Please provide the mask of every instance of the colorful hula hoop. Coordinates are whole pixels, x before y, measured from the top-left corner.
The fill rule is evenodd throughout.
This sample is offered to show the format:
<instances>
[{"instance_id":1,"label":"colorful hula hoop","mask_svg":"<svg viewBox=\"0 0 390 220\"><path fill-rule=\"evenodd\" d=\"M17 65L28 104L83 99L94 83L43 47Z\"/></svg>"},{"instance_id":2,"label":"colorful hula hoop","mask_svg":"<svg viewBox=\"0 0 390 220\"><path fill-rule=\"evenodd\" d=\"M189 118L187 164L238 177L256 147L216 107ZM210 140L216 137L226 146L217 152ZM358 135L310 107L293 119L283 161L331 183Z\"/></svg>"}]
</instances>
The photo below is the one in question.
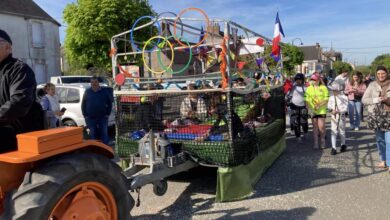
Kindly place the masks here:
<instances>
[{"instance_id":1,"label":"colorful hula hoop","mask_svg":"<svg viewBox=\"0 0 390 220\"><path fill-rule=\"evenodd\" d=\"M143 48L142 53L142 58L145 68L147 69L152 73L157 74L161 74L167 71L167 69L171 68L173 64L174 58L174 50L173 46L165 37L161 36L155 36L146 41L146 42ZM146 47L153 39L161 39L167 42L170 48L172 56L170 64L165 68L168 68L161 71L155 71L150 68L147 64L146 60L145 59L145 52L147 52Z\"/></svg>"},{"instance_id":2,"label":"colorful hula hoop","mask_svg":"<svg viewBox=\"0 0 390 220\"><path fill-rule=\"evenodd\" d=\"M156 18L157 22L158 20L162 15L166 14L170 14L174 16L176 18L177 18L177 14L176 14L172 12L167 11L165 12L159 13ZM180 37L183 37L184 29L183 24L181 27L181 33ZM181 19L179 18L177 19L180 20L181 23Z\"/></svg>"},{"instance_id":3,"label":"colorful hula hoop","mask_svg":"<svg viewBox=\"0 0 390 220\"><path fill-rule=\"evenodd\" d=\"M133 23L130 33L130 41L133 48L135 48L136 51L139 52L141 51L135 43L134 40L134 35L133 37L134 30L138 22L142 20L142 19L149 18L153 21L154 20L156 21L153 23L157 23L157 27L160 35L162 34L162 29L159 23L160 22L155 22L158 20L154 17L150 16L143 16L139 18ZM154 50L155 48L154 46L154 48L150 50L146 50L146 52L150 52ZM156 45L158 45L160 43L160 39L159 39Z\"/></svg>"},{"instance_id":4,"label":"colorful hula hoop","mask_svg":"<svg viewBox=\"0 0 390 220\"><path fill-rule=\"evenodd\" d=\"M161 59L161 54L160 56L161 51L159 50L157 53L157 57L160 67L165 68L163 69L169 73L174 74L178 74L184 72L189 66L192 60L192 51L190 48L189 53L189 59L187 63L182 69L175 71L172 70L168 67L164 66L164 65ZM167 38L166 37L166 42L167 41L172 38L174 38L174 36L171 36ZM190 43L186 40L184 40L188 46L189 47L190 47ZM165 42L165 41L163 42L164 44Z\"/></svg>"},{"instance_id":5,"label":"colorful hula hoop","mask_svg":"<svg viewBox=\"0 0 390 220\"><path fill-rule=\"evenodd\" d=\"M174 32L175 40L182 46L187 48L187 44L186 46L177 36L176 33L177 25L177 21L180 17L183 14L189 11L197 11L203 15L205 19L206 25L206 30L204 35L202 39L195 45L192 47L197 47L203 43L206 39L208 35L207 31L209 26L209 19L206 13L202 10L198 8L188 8L181 11L180 12L176 18L174 22Z\"/></svg>"}]
</instances>

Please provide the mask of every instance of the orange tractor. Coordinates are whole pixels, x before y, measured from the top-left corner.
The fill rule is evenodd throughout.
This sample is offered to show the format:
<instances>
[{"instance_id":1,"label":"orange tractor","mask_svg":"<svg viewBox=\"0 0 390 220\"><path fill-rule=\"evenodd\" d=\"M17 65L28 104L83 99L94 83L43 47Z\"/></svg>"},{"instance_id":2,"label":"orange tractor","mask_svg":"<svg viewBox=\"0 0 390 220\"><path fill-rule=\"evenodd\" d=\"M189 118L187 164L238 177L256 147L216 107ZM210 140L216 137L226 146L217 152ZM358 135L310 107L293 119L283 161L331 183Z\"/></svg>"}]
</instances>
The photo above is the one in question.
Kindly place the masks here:
<instances>
[{"instance_id":1,"label":"orange tractor","mask_svg":"<svg viewBox=\"0 0 390 220\"><path fill-rule=\"evenodd\" d=\"M124 171L113 161L114 155L112 148L100 142L92 140L83 140L83 129L79 127L64 127L26 133L17 135L18 150L0 154L0 220L85 220L126 220L130 218L130 212L135 203L129 192L130 190L138 192L137 206L139 205L139 194L141 187L147 184L153 184L153 192L160 197L165 194L168 187L166 177L188 170L198 165L184 151L172 156L166 156L166 149L156 137L152 130L140 142L140 152L130 156L130 164ZM150 172L142 172L146 168Z\"/></svg>"},{"instance_id":2,"label":"orange tractor","mask_svg":"<svg viewBox=\"0 0 390 220\"><path fill-rule=\"evenodd\" d=\"M130 218L130 211L134 205L134 200L128 192L131 188L120 167L110 159L114 157L114 152L110 147L96 141L88 140L83 140L82 128L72 127L65 127L17 135L18 150L0 154L0 220L14 219L43 220L49 219L58 220L64 219L81 220L121 220Z\"/></svg>"}]
</instances>

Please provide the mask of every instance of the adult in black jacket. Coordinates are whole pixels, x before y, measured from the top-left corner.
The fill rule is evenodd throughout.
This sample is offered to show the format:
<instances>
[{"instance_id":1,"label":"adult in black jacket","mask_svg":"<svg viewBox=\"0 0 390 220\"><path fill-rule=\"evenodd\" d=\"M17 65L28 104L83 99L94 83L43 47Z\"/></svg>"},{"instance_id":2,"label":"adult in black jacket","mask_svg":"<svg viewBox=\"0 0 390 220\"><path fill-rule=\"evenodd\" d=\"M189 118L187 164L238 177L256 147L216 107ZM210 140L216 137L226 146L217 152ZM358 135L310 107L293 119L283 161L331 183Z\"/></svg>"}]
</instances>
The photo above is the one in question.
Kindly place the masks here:
<instances>
[{"instance_id":1,"label":"adult in black jacket","mask_svg":"<svg viewBox=\"0 0 390 220\"><path fill-rule=\"evenodd\" d=\"M0 152L11 150L16 148L16 134L41 129L44 123L40 124L39 122L41 118L42 109L37 106L35 101L36 97L36 82L34 73L29 66L23 63L23 62L12 57L12 42L8 34L4 31L0 29Z\"/></svg>"}]
</instances>

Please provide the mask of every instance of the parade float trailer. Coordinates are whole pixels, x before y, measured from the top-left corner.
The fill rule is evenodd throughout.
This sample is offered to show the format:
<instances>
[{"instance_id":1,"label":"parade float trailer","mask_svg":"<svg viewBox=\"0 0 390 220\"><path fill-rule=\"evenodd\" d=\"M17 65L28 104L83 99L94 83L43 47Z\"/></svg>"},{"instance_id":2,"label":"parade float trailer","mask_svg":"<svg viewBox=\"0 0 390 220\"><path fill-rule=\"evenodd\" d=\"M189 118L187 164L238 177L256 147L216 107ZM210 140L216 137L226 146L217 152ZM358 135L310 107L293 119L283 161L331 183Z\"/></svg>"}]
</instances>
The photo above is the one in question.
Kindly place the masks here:
<instances>
[{"instance_id":1,"label":"parade float trailer","mask_svg":"<svg viewBox=\"0 0 390 220\"><path fill-rule=\"evenodd\" d=\"M156 16L144 16L137 19L131 29L112 37L111 44L112 72L116 83L114 92L117 114L116 151L125 165L124 172L128 176L137 176L132 183L134 189L154 181L161 180L154 192L161 195L167 191L165 177L199 165L218 167L216 201L222 202L242 199L252 194L255 185L264 173L285 149L285 107L281 78L277 77L272 83L266 74L278 73L278 69L270 70L264 62L266 55L263 48L272 43L269 39L234 22L218 19L209 19L205 12L196 8L189 8L181 11L178 15L170 12L162 13ZM202 18L187 18L182 15L191 12L201 14ZM145 168L149 168L149 173L137 174ZM196 40L190 40L190 35L194 35ZM262 74L260 78L254 75Z\"/></svg>"}]
</instances>

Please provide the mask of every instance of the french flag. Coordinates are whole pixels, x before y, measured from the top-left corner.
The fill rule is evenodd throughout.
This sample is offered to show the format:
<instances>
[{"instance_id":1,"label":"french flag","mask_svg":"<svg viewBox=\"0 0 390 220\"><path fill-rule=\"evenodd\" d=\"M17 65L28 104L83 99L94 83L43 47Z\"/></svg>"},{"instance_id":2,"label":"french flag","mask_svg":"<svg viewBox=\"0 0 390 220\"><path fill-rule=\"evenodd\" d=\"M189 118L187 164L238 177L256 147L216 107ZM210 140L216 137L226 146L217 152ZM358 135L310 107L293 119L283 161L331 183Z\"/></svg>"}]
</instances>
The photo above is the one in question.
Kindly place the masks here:
<instances>
[{"instance_id":1,"label":"french flag","mask_svg":"<svg viewBox=\"0 0 390 220\"><path fill-rule=\"evenodd\" d=\"M274 61L279 61L280 57L280 47L279 43L281 40L283 35L283 37L285 36L282 28L281 21L280 23L278 12L277 12L275 24L274 35L272 43L272 49L271 56L276 60Z\"/></svg>"}]
</instances>

